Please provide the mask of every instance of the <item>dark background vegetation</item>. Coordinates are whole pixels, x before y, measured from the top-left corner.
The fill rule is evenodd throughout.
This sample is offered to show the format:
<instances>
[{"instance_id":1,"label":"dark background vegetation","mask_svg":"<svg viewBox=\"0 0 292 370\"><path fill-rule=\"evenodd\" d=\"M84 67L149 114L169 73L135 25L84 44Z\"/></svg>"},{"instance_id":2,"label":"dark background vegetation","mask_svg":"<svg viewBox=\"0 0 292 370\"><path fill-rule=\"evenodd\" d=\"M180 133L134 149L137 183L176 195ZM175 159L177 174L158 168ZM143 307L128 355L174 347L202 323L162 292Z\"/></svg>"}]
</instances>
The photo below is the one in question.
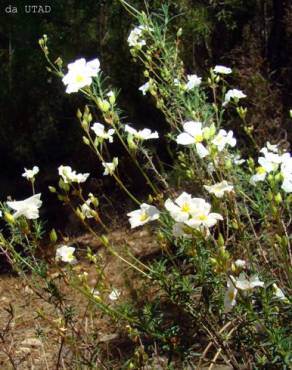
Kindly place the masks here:
<instances>
[{"instance_id":1,"label":"dark background vegetation","mask_svg":"<svg viewBox=\"0 0 292 370\"><path fill-rule=\"evenodd\" d=\"M140 67L132 63L126 41L130 29L135 21L130 17L117 0L76 0L58 1L49 0L37 3L52 6L50 14L25 14L24 7L29 1L1 2L0 7L0 159L0 188L1 200L10 194L14 197L24 197L30 194L30 187L21 176L24 167L39 166L41 171L38 189L46 194L48 185L57 181L57 168L60 164L71 165L79 171L91 172L97 180L101 177L101 171L81 141L81 133L75 114L78 107L84 107L85 101L77 94L67 95L61 82L46 71L46 64L38 45L38 39L44 34L48 35L53 60L61 56L65 64L80 57L101 59L102 70L110 77L111 84L121 89L120 103L129 122L154 128L159 130L164 124L161 114L151 105L151 98L142 97L137 90L144 81ZM232 66L235 71L232 83L249 94L247 104L249 108L248 121L253 127L260 143L268 137L273 141L289 138L291 133L288 112L292 105L292 6L289 0L168 0L171 15L179 15L173 22L173 29L183 27L183 57L188 73L206 74L209 67L219 63ZM10 4L18 7L18 14L5 14L5 7ZM163 1L150 0L149 7L157 11ZM142 0L131 0L131 4L141 9L144 5Z\"/></svg>"}]
</instances>

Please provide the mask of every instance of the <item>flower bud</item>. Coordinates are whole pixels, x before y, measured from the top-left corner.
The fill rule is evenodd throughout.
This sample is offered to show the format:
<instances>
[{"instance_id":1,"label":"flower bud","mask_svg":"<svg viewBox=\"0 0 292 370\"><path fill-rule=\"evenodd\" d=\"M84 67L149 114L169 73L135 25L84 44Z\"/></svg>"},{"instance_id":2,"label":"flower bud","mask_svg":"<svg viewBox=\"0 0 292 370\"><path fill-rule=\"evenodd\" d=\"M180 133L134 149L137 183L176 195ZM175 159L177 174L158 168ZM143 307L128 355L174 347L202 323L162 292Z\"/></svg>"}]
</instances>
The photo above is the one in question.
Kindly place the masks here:
<instances>
[{"instance_id":1,"label":"flower bud","mask_svg":"<svg viewBox=\"0 0 292 370\"><path fill-rule=\"evenodd\" d=\"M78 109L76 115L79 120L83 119L82 118L82 111L81 113L80 109Z\"/></svg>"},{"instance_id":2,"label":"flower bud","mask_svg":"<svg viewBox=\"0 0 292 370\"><path fill-rule=\"evenodd\" d=\"M52 193L56 193L56 188L52 186L48 186L49 191Z\"/></svg>"},{"instance_id":3,"label":"flower bud","mask_svg":"<svg viewBox=\"0 0 292 370\"><path fill-rule=\"evenodd\" d=\"M102 240L100 241L104 244L102 245L108 246L109 244L109 239L104 235L102 235L100 239Z\"/></svg>"},{"instance_id":4,"label":"flower bud","mask_svg":"<svg viewBox=\"0 0 292 370\"><path fill-rule=\"evenodd\" d=\"M101 100L103 99L98 98L98 107L99 107L101 111L105 113L109 111L110 107L110 103L106 100Z\"/></svg>"},{"instance_id":5,"label":"flower bud","mask_svg":"<svg viewBox=\"0 0 292 370\"><path fill-rule=\"evenodd\" d=\"M225 242L222 234L220 232L217 242L219 247L224 247Z\"/></svg>"},{"instance_id":6,"label":"flower bud","mask_svg":"<svg viewBox=\"0 0 292 370\"><path fill-rule=\"evenodd\" d=\"M8 212L5 212L4 215L4 219L5 219L7 223L13 224L15 223L15 219L14 219L13 215Z\"/></svg>"},{"instance_id":7,"label":"flower bud","mask_svg":"<svg viewBox=\"0 0 292 370\"><path fill-rule=\"evenodd\" d=\"M84 136L82 137L84 144L89 146L90 144L90 142L88 138Z\"/></svg>"},{"instance_id":8,"label":"flower bud","mask_svg":"<svg viewBox=\"0 0 292 370\"><path fill-rule=\"evenodd\" d=\"M56 232L54 228L53 228L50 233L49 236L51 242L55 243L58 239L57 233Z\"/></svg>"},{"instance_id":9,"label":"flower bud","mask_svg":"<svg viewBox=\"0 0 292 370\"><path fill-rule=\"evenodd\" d=\"M282 203L283 200L281 194L280 195L279 191L275 197L275 201L277 205L278 203L278 205Z\"/></svg>"}]
</instances>

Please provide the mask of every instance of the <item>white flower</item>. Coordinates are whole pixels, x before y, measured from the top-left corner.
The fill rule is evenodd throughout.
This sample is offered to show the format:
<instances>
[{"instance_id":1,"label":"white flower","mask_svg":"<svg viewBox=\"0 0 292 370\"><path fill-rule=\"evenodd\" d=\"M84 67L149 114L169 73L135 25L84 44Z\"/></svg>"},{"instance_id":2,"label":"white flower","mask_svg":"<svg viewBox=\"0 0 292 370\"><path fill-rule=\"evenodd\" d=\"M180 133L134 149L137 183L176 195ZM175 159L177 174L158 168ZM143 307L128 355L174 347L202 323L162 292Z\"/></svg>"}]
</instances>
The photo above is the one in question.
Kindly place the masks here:
<instances>
[{"instance_id":1,"label":"white flower","mask_svg":"<svg viewBox=\"0 0 292 370\"><path fill-rule=\"evenodd\" d=\"M129 221L132 229L133 228L134 228L145 224L151 221L157 220L159 217L160 213L158 209L154 206L149 205L145 203L144 203L140 205L140 209L130 212L126 215L129 217Z\"/></svg>"},{"instance_id":2,"label":"white flower","mask_svg":"<svg viewBox=\"0 0 292 370\"><path fill-rule=\"evenodd\" d=\"M213 70L215 73L220 74L230 74L232 73L232 69L231 68L220 65L216 65L214 69Z\"/></svg>"},{"instance_id":3,"label":"white flower","mask_svg":"<svg viewBox=\"0 0 292 370\"><path fill-rule=\"evenodd\" d=\"M268 141L266 144L267 149L272 152L277 153L278 153L278 145L276 144L272 144Z\"/></svg>"},{"instance_id":4,"label":"white flower","mask_svg":"<svg viewBox=\"0 0 292 370\"><path fill-rule=\"evenodd\" d=\"M238 291L235 286L232 280L228 278L227 281L227 288L224 299L224 313L227 313L231 311L236 304L236 298Z\"/></svg>"},{"instance_id":5,"label":"white flower","mask_svg":"<svg viewBox=\"0 0 292 370\"><path fill-rule=\"evenodd\" d=\"M174 78L173 82L175 86L180 86L181 84L180 85L180 80L178 78Z\"/></svg>"},{"instance_id":6,"label":"white flower","mask_svg":"<svg viewBox=\"0 0 292 370\"><path fill-rule=\"evenodd\" d=\"M231 145L229 146L234 147L236 144L236 140L233 136L233 131L230 130L228 133L224 130L222 128L212 141L213 144L217 146L218 150L221 151L225 148L226 145Z\"/></svg>"},{"instance_id":7,"label":"white flower","mask_svg":"<svg viewBox=\"0 0 292 370\"><path fill-rule=\"evenodd\" d=\"M114 288L110 294L109 295L109 299L113 301L119 300L117 299L120 297L121 293L119 290Z\"/></svg>"},{"instance_id":8,"label":"white flower","mask_svg":"<svg viewBox=\"0 0 292 370\"><path fill-rule=\"evenodd\" d=\"M234 265L238 268L245 269L247 264L245 260L239 259L237 259L234 264L236 264Z\"/></svg>"},{"instance_id":9,"label":"white flower","mask_svg":"<svg viewBox=\"0 0 292 370\"><path fill-rule=\"evenodd\" d=\"M256 168L256 174L252 176L251 175L250 182L253 186L254 185L258 182L264 181L266 177L267 173L267 172L262 166Z\"/></svg>"},{"instance_id":10,"label":"white flower","mask_svg":"<svg viewBox=\"0 0 292 370\"><path fill-rule=\"evenodd\" d=\"M107 131L105 131L105 128L103 124L96 122L91 126L91 128L97 137L103 139L109 140L110 143L114 142L113 141L113 136L115 132L115 130L114 129L110 129Z\"/></svg>"},{"instance_id":11,"label":"white flower","mask_svg":"<svg viewBox=\"0 0 292 370\"><path fill-rule=\"evenodd\" d=\"M281 186L282 190L283 190L287 193L291 193L292 191L292 158L290 154L291 153L284 153L281 157L281 173L283 177L283 182Z\"/></svg>"},{"instance_id":12,"label":"white flower","mask_svg":"<svg viewBox=\"0 0 292 370\"><path fill-rule=\"evenodd\" d=\"M41 194L39 193L21 201L8 201L7 204L9 207L16 211L13 215L15 219L21 216L23 216L27 218L28 219L37 219L39 216L39 209L42 205L42 201L40 200Z\"/></svg>"},{"instance_id":13,"label":"white flower","mask_svg":"<svg viewBox=\"0 0 292 370\"><path fill-rule=\"evenodd\" d=\"M176 222L173 226L172 230L173 236L178 238L179 237L192 238L192 235L190 231L188 226L181 222Z\"/></svg>"},{"instance_id":14,"label":"white flower","mask_svg":"<svg viewBox=\"0 0 292 370\"><path fill-rule=\"evenodd\" d=\"M194 198L195 204L195 205L191 212L191 217L189 220L185 221L186 224L192 228L197 229L207 228L207 229L213 226L217 223L218 220L223 220L223 216L217 213L210 213L211 207L211 205L201 198Z\"/></svg>"},{"instance_id":15,"label":"white flower","mask_svg":"<svg viewBox=\"0 0 292 370\"><path fill-rule=\"evenodd\" d=\"M143 32L145 29L145 27L143 26L137 26L131 31L128 37L128 45L131 47L140 47L140 48L146 44L146 41L142 38Z\"/></svg>"},{"instance_id":16,"label":"white flower","mask_svg":"<svg viewBox=\"0 0 292 370\"><path fill-rule=\"evenodd\" d=\"M148 82L146 82L146 83L141 86L140 86L138 90L142 92L143 95L147 95L146 94L150 87L150 83Z\"/></svg>"},{"instance_id":17,"label":"white flower","mask_svg":"<svg viewBox=\"0 0 292 370\"><path fill-rule=\"evenodd\" d=\"M100 292L96 289L92 288L91 293L93 296L93 297L98 299L99 297L100 299Z\"/></svg>"},{"instance_id":18,"label":"white flower","mask_svg":"<svg viewBox=\"0 0 292 370\"><path fill-rule=\"evenodd\" d=\"M234 163L234 164L239 165L243 164L245 162L244 158L243 160L239 154L237 154L233 156L232 159Z\"/></svg>"},{"instance_id":19,"label":"white flower","mask_svg":"<svg viewBox=\"0 0 292 370\"><path fill-rule=\"evenodd\" d=\"M260 153L264 154L264 157L259 157L257 162L261 165L260 166L256 168L256 174L251 177L250 182L254 186L257 182L264 181L268 173L276 171L281 163L282 162L281 170L286 166L282 163L286 161L288 157L284 155L280 156L279 154L275 153L275 150L277 150L277 146L272 146L271 144L267 143L267 147L261 148ZM267 148L269 147L270 149ZM273 151L268 151L271 150Z\"/></svg>"},{"instance_id":20,"label":"white flower","mask_svg":"<svg viewBox=\"0 0 292 370\"><path fill-rule=\"evenodd\" d=\"M102 165L105 169L103 173L104 176L109 175L113 176L114 172L118 165L118 158L116 157L114 157L112 162L102 162Z\"/></svg>"},{"instance_id":21,"label":"white flower","mask_svg":"<svg viewBox=\"0 0 292 370\"><path fill-rule=\"evenodd\" d=\"M224 102L223 105L226 105L231 99L235 101L236 102L241 99L246 97L246 96L241 90L235 89L232 89L228 90L225 96Z\"/></svg>"},{"instance_id":22,"label":"white flower","mask_svg":"<svg viewBox=\"0 0 292 370\"><path fill-rule=\"evenodd\" d=\"M81 211L84 217L90 219L88 218L93 218L94 216L93 217L91 206L90 208L91 200L89 199L87 200L86 201L86 202L82 204L80 208L81 208Z\"/></svg>"},{"instance_id":23,"label":"white flower","mask_svg":"<svg viewBox=\"0 0 292 370\"><path fill-rule=\"evenodd\" d=\"M56 249L56 259L57 261L61 261L72 264L77 262L77 261L74 255L75 248L66 245L62 245Z\"/></svg>"},{"instance_id":24,"label":"white flower","mask_svg":"<svg viewBox=\"0 0 292 370\"><path fill-rule=\"evenodd\" d=\"M61 165L60 167L59 165L58 172L59 174L62 178L65 183L69 183L73 182L82 183L86 181L89 175L89 173L81 174L83 173L77 174L75 170L74 172L70 166L65 166Z\"/></svg>"},{"instance_id":25,"label":"white flower","mask_svg":"<svg viewBox=\"0 0 292 370\"><path fill-rule=\"evenodd\" d=\"M165 207L169 212L171 216L175 221L180 223L181 222L187 221L189 219L197 204L196 201L197 198L193 198L189 193L183 192L174 202L170 199L165 200Z\"/></svg>"},{"instance_id":26,"label":"white flower","mask_svg":"<svg viewBox=\"0 0 292 370\"><path fill-rule=\"evenodd\" d=\"M24 168L25 171L24 172L22 175L24 177L28 180L31 180L35 178L36 174L40 173L39 172L39 168L38 166L34 166L32 169L28 169Z\"/></svg>"},{"instance_id":27,"label":"white flower","mask_svg":"<svg viewBox=\"0 0 292 370\"><path fill-rule=\"evenodd\" d=\"M227 181L224 180L224 181L215 184L211 186L204 185L204 187L209 193L214 194L217 198L221 198L223 197L225 192L229 192L233 191L233 186L228 184Z\"/></svg>"},{"instance_id":28,"label":"white flower","mask_svg":"<svg viewBox=\"0 0 292 370\"><path fill-rule=\"evenodd\" d=\"M285 295L282 290L278 287L276 283L275 282L272 286L273 288L275 297L279 299L280 300L284 301L288 301Z\"/></svg>"},{"instance_id":29,"label":"white flower","mask_svg":"<svg viewBox=\"0 0 292 370\"><path fill-rule=\"evenodd\" d=\"M209 129L207 128L202 128L202 122L196 121L189 121L184 123L183 128L184 128L184 132L178 135L177 139L176 140L177 143L183 145L190 145L195 144L198 155L202 158L206 157L209 153L208 149L201 143L204 139L204 133Z\"/></svg>"},{"instance_id":30,"label":"white flower","mask_svg":"<svg viewBox=\"0 0 292 370\"><path fill-rule=\"evenodd\" d=\"M251 277L247 277L247 276L243 271L236 280L234 277L234 283L237 289L244 291L249 290L251 290L257 287L264 287L264 282L259 280L259 277L256 275L252 275Z\"/></svg>"},{"instance_id":31,"label":"white flower","mask_svg":"<svg viewBox=\"0 0 292 370\"><path fill-rule=\"evenodd\" d=\"M145 128L141 130L137 130L126 124L125 127L125 131L134 136L137 140L141 140L142 141L144 140L155 139L159 138L158 132L157 131L153 132L150 129L146 128Z\"/></svg>"},{"instance_id":32,"label":"white flower","mask_svg":"<svg viewBox=\"0 0 292 370\"><path fill-rule=\"evenodd\" d=\"M291 176L288 176L284 177L283 183L282 183L281 187L283 191L287 193L291 193L292 191L292 174L289 175Z\"/></svg>"},{"instance_id":33,"label":"white flower","mask_svg":"<svg viewBox=\"0 0 292 370\"><path fill-rule=\"evenodd\" d=\"M83 87L91 85L92 81L92 77L96 76L100 69L100 63L98 59L95 59L89 62L88 62L83 58L77 60L73 63L68 64L68 73L64 76L62 80L65 86L67 84L66 92L69 93L76 92Z\"/></svg>"},{"instance_id":34,"label":"white flower","mask_svg":"<svg viewBox=\"0 0 292 370\"><path fill-rule=\"evenodd\" d=\"M200 86L202 79L203 78L199 77L195 74L191 75L187 75L188 82L186 84L186 89L189 90L190 90L196 87Z\"/></svg>"}]
</instances>

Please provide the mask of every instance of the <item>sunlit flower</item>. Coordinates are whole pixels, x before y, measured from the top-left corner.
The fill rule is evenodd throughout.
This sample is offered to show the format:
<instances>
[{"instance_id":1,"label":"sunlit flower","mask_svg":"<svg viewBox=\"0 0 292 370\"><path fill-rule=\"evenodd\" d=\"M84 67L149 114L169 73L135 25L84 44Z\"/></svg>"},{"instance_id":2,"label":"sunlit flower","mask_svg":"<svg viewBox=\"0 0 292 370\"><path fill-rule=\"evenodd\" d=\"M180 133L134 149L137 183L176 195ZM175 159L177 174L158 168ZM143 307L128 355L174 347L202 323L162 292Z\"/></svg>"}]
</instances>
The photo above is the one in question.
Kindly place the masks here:
<instances>
[{"instance_id":1,"label":"sunlit flower","mask_svg":"<svg viewBox=\"0 0 292 370\"><path fill-rule=\"evenodd\" d=\"M146 128L145 128L141 130L137 130L126 124L125 127L125 131L132 135L135 139L143 141L144 140L155 139L159 138L158 132L157 131L153 132L150 129Z\"/></svg>"},{"instance_id":2,"label":"sunlit flower","mask_svg":"<svg viewBox=\"0 0 292 370\"><path fill-rule=\"evenodd\" d=\"M254 185L258 182L264 181L266 177L267 173L267 172L264 167L260 167L262 166L256 168L256 174L252 176L251 175L250 182L253 186Z\"/></svg>"},{"instance_id":3,"label":"sunlit flower","mask_svg":"<svg viewBox=\"0 0 292 370\"><path fill-rule=\"evenodd\" d=\"M143 34L143 32L145 29L145 27L140 25L140 26L135 27L130 33L127 42L128 40L128 45L131 47L137 47L141 48L142 46L146 45L146 43L145 39L142 38Z\"/></svg>"},{"instance_id":4,"label":"sunlit flower","mask_svg":"<svg viewBox=\"0 0 292 370\"><path fill-rule=\"evenodd\" d=\"M194 121L189 121L184 123L183 128L184 128L184 132L178 135L178 136L176 140L177 143L183 145L190 145L195 144L198 155L202 158L206 157L209 153L208 149L201 143L204 139L204 132L209 128L202 128L202 122Z\"/></svg>"},{"instance_id":5,"label":"sunlit flower","mask_svg":"<svg viewBox=\"0 0 292 370\"><path fill-rule=\"evenodd\" d=\"M96 76L100 69L100 63L97 58L89 62L88 62L83 58L77 60L73 63L68 64L68 73L64 76L62 80L65 86L67 84L66 92L69 93L76 92L83 87L91 85L92 81L92 77Z\"/></svg>"},{"instance_id":6,"label":"sunlit flower","mask_svg":"<svg viewBox=\"0 0 292 370\"><path fill-rule=\"evenodd\" d=\"M209 193L214 194L217 198L221 198L223 197L225 192L229 192L233 191L233 186L228 184L226 180L223 181L210 186L204 185L204 187Z\"/></svg>"},{"instance_id":7,"label":"sunlit flower","mask_svg":"<svg viewBox=\"0 0 292 370\"><path fill-rule=\"evenodd\" d=\"M246 96L241 90L235 89L230 89L230 91L229 89L225 95L224 101L223 105L227 105L226 104L231 101L229 100L235 100L233 101L237 102L241 99L246 97Z\"/></svg>"},{"instance_id":8,"label":"sunlit flower","mask_svg":"<svg viewBox=\"0 0 292 370\"><path fill-rule=\"evenodd\" d=\"M236 145L236 140L233 136L233 131L230 130L228 133L223 129L221 129L212 141L213 144L217 146L218 150L221 151L225 148L226 145L233 147Z\"/></svg>"},{"instance_id":9,"label":"sunlit flower","mask_svg":"<svg viewBox=\"0 0 292 370\"><path fill-rule=\"evenodd\" d=\"M65 245L61 245L61 246L57 248L56 253L56 260L59 261L65 262L71 264L76 263L76 257L74 256L75 248L70 246Z\"/></svg>"},{"instance_id":10,"label":"sunlit flower","mask_svg":"<svg viewBox=\"0 0 292 370\"><path fill-rule=\"evenodd\" d=\"M25 171L24 172L22 175L24 177L28 180L31 180L35 178L36 174L40 173L39 172L39 168L38 166L34 166L32 169L28 169L24 168Z\"/></svg>"},{"instance_id":11,"label":"sunlit flower","mask_svg":"<svg viewBox=\"0 0 292 370\"><path fill-rule=\"evenodd\" d=\"M84 217L90 219L88 218L93 218L94 216L93 217L91 206L90 208L91 201L89 198L87 201L82 204L80 208L81 208L81 211Z\"/></svg>"},{"instance_id":12,"label":"sunlit flower","mask_svg":"<svg viewBox=\"0 0 292 370\"><path fill-rule=\"evenodd\" d=\"M140 205L140 209L130 212L126 215L129 217L129 221L132 229L133 228L134 228L145 224L151 221L157 220L159 217L160 213L158 209L154 206L144 203Z\"/></svg>"},{"instance_id":13,"label":"sunlit flower","mask_svg":"<svg viewBox=\"0 0 292 370\"><path fill-rule=\"evenodd\" d=\"M234 284L234 282L230 279L228 277L227 284L227 288L224 299L224 313L227 313L231 311L236 304L236 298L238 291Z\"/></svg>"},{"instance_id":14,"label":"sunlit flower","mask_svg":"<svg viewBox=\"0 0 292 370\"><path fill-rule=\"evenodd\" d=\"M217 213L210 213L211 209L211 205L201 198L194 198L195 203L194 207L191 212L191 217L189 220L185 221L186 224L192 228L199 229L207 228L207 229L213 226L217 223L218 220L223 220L223 216Z\"/></svg>"},{"instance_id":15,"label":"sunlit flower","mask_svg":"<svg viewBox=\"0 0 292 370\"><path fill-rule=\"evenodd\" d=\"M234 263L237 268L245 269L247 265L246 261L241 259L237 259Z\"/></svg>"},{"instance_id":16,"label":"sunlit flower","mask_svg":"<svg viewBox=\"0 0 292 370\"><path fill-rule=\"evenodd\" d=\"M118 158L116 157L114 157L112 162L102 162L102 165L105 169L103 173L104 176L109 175L113 175L118 165Z\"/></svg>"},{"instance_id":17,"label":"sunlit flower","mask_svg":"<svg viewBox=\"0 0 292 370\"><path fill-rule=\"evenodd\" d=\"M65 183L72 183L70 182L82 183L86 181L89 175L89 173L81 174L83 173L77 174L75 170L74 172L70 166L65 166L61 165L58 169L59 174L62 178Z\"/></svg>"},{"instance_id":18,"label":"sunlit flower","mask_svg":"<svg viewBox=\"0 0 292 370\"><path fill-rule=\"evenodd\" d=\"M277 285L275 282L273 285L272 285L275 297L282 301L288 301L287 298L283 292Z\"/></svg>"},{"instance_id":19,"label":"sunlit flower","mask_svg":"<svg viewBox=\"0 0 292 370\"><path fill-rule=\"evenodd\" d=\"M194 198L189 194L185 192L184 192L177 198L176 198L174 202L170 199L165 200L165 207L169 212L172 218L176 221L180 223L181 222L187 221L190 217L192 213L192 211L195 211L195 207L197 206L196 199L198 199L199 198Z\"/></svg>"},{"instance_id":20,"label":"sunlit flower","mask_svg":"<svg viewBox=\"0 0 292 370\"><path fill-rule=\"evenodd\" d=\"M121 293L119 290L114 288L110 294L109 295L109 299L113 301L119 300L117 299L120 297Z\"/></svg>"},{"instance_id":21,"label":"sunlit flower","mask_svg":"<svg viewBox=\"0 0 292 370\"><path fill-rule=\"evenodd\" d=\"M140 86L138 90L142 92L143 96L144 94L145 96L148 91L150 87L150 83L148 82L146 82L146 83L141 86Z\"/></svg>"},{"instance_id":22,"label":"sunlit flower","mask_svg":"<svg viewBox=\"0 0 292 370\"><path fill-rule=\"evenodd\" d=\"M105 139L109 141L111 144L113 141L113 136L115 132L115 129L108 129L110 130L106 131L104 125L100 123L96 122L90 127L98 138Z\"/></svg>"},{"instance_id":23,"label":"sunlit flower","mask_svg":"<svg viewBox=\"0 0 292 370\"><path fill-rule=\"evenodd\" d=\"M193 75L187 75L187 78L188 82L186 84L186 89L189 90L190 90L196 87L200 86L202 79L202 78L197 76L196 74L191 74Z\"/></svg>"},{"instance_id":24,"label":"sunlit flower","mask_svg":"<svg viewBox=\"0 0 292 370\"><path fill-rule=\"evenodd\" d=\"M276 148L273 146L269 145L269 147L274 151L269 151L268 146L267 144L267 147L262 148L259 152L265 155L258 158L258 162L260 166L256 168L256 174L251 177L250 182L251 184L255 185L257 182L264 181L268 173L276 171L281 163L282 161L281 170L286 166L283 163L288 157L284 155L281 156L275 152Z\"/></svg>"},{"instance_id":25,"label":"sunlit flower","mask_svg":"<svg viewBox=\"0 0 292 370\"><path fill-rule=\"evenodd\" d=\"M243 271L239 276L238 278L232 278L234 279L234 283L237 289L244 291L249 290L251 290L257 287L264 287L264 282L259 280L259 279L258 275L252 275L251 277L247 277L247 276Z\"/></svg>"},{"instance_id":26,"label":"sunlit flower","mask_svg":"<svg viewBox=\"0 0 292 370\"><path fill-rule=\"evenodd\" d=\"M232 69L231 68L220 65L216 65L213 70L215 73L220 74L230 74L232 73Z\"/></svg>"},{"instance_id":27,"label":"sunlit flower","mask_svg":"<svg viewBox=\"0 0 292 370\"><path fill-rule=\"evenodd\" d=\"M35 219L39 218L39 209L42 205L42 201L40 200L41 194L39 193L21 201L8 201L7 204L10 208L16 211L13 215L14 219L19 218L17 217L23 216L27 218L28 219Z\"/></svg>"}]
</instances>

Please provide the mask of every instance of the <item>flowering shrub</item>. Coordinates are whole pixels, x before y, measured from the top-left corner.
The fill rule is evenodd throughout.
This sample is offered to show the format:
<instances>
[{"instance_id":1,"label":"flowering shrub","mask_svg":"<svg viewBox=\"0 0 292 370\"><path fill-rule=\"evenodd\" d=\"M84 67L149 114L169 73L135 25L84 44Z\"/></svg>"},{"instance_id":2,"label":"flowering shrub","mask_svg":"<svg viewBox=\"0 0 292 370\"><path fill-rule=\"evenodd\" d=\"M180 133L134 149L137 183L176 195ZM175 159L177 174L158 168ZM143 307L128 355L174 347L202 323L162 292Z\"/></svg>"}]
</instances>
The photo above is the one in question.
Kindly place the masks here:
<instances>
[{"instance_id":1,"label":"flowering shrub","mask_svg":"<svg viewBox=\"0 0 292 370\"><path fill-rule=\"evenodd\" d=\"M90 286L87 276L78 270L78 247L58 243L58 236L53 229L50 234L51 243L56 245L56 256L51 263L58 269L61 282L81 293L88 301L91 317L100 313L119 323L118 327L132 342L132 353L120 368L142 368L153 365L154 354L168 357L169 368L202 367L207 364L225 363L233 368L288 368L291 363L291 298L292 257L290 228L291 223L292 158L283 145L267 143L259 152L258 167L253 158L240 159L240 146L233 131L228 128L226 110L230 111L242 118L242 125L246 127L246 109L239 104L246 95L239 89L229 89L228 77L232 72L231 68L220 65L211 68L205 78L192 74L187 74L179 54L180 30L174 41L169 32L169 16L164 6L164 19L138 11L124 1L120 1L136 18L139 23L130 33L127 41L133 58L142 64L146 81L139 89L143 95L150 94L157 107L164 115L169 127L167 138L172 144L174 163L172 171L157 167L151 142L159 139L160 134L147 128L141 129L122 120L117 103L119 93L108 85L102 71L102 64L97 58L89 62L82 58L68 65L68 71L64 72L62 59L51 62L46 35L39 42L50 66L50 70L62 79L68 94L80 92L91 102L76 113L83 131L83 141L96 155L103 168L103 176L110 175L118 187L132 200L133 210L127 213L130 229L149 227L153 238L158 240L161 251L158 257L146 262L136 257L129 247L126 255L110 241L110 233L99 212L100 205L97 196L91 193L84 197L81 185L89 178L89 173L78 173L69 166L59 165L59 185L49 188L62 202L70 206L76 215L106 250L135 272L135 279L143 281L144 291L140 298L123 300L123 292L105 282L102 262L88 246L86 259L95 266L98 282L95 287ZM42 233L38 220L41 204L40 193L25 200L3 202L2 209L10 233L1 234L0 246L18 272L26 279L26 269L43 281L43 286L33 287L42 298L56 305L60 316L63 340L75 344L71 359L77 369L83 364L96 368L103 357L102 351L96 356L96 333L86 334L86 351L72 321L65 317L70 306L62 296L62 287L48 278L48 267L42 259L36 257L35 252ZM150 192L142 200L127 187L119 173L120 159L111 155L111 148L119 140L129 159L135 164ZM39 169L25 170L24 176L33 183ZM26 256L19 255L15 247L19 243L25 247ZM96 231L92 222L99 224L105 234ZM256 146L256 137L252 141Z\"/></svg>"}]
</instances>

